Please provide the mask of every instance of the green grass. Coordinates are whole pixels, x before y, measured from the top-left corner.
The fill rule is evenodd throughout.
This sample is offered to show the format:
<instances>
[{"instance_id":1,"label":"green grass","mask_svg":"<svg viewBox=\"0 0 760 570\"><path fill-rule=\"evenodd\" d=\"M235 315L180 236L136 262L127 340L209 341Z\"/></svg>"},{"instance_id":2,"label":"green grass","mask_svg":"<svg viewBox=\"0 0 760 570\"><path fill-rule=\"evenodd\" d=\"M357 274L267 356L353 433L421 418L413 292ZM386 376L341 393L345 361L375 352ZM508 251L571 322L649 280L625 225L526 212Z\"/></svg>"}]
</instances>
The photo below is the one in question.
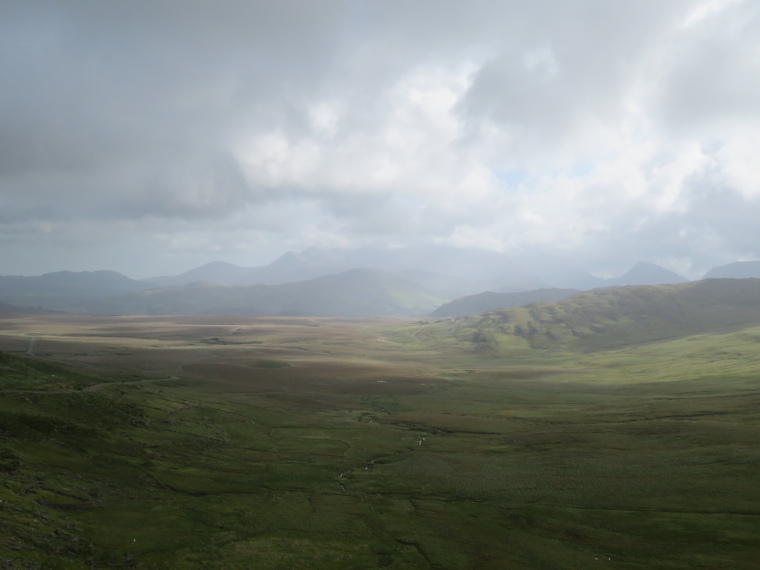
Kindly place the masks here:
<instances>
[{"instance_id":1,"label":"green grass","mask_svg":"<svg viewBox=\"0 0 760 570\"><path fill-rule=\"evenodd\" d=\"M36 358L25 358L0 352L0 390L25 389L32 388L49 391L80 390L103 381L103 380L73 369L49 363L44 360Z\"/></svg>"},{"instance_id":2,"label":"green grass","mask_svg":"<svg viewBox=\"0 0 760 570\"><path fill-rule=\"evenodd\" d=\"M756 537L760 528L760 387L756 365L760 355L760 328L748 328L590 351L546 348L495 336L498 350L484 350L460 321L392 328L325 320L271 331L257 347L228 344L229 338L241 338L241 321L224 330L200 331L198 338L219 337L219 344L196 343L185 332L180 349L148 348L123 336L129 355L90 357L86 380L73 365L4 355L0 403L0 567L63 568L528 568L755 568L760 551ZM54 345L62 361L85 351L78 336L76 348ZM151 343L179 336L162 320L164 330ZM114 378L132 379L85 391L76 385L92 386ZM42 382L25 375L31 365L46 375ZM137 325L131 335L149 335Z\"/></svg>"}]
</instances>

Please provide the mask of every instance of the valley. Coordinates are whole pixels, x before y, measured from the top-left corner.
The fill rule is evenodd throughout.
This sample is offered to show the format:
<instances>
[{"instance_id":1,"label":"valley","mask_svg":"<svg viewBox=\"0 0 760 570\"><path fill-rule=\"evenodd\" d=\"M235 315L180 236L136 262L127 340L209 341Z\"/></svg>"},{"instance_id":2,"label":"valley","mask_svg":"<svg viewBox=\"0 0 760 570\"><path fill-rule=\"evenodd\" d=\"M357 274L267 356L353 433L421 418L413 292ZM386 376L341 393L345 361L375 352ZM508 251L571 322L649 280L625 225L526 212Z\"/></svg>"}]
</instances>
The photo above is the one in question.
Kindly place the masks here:
<instances>
[{"instance_id":1,"label":"valley","mask_svg":"<svg viewBox=\"0 0 760 570\"><path fill-rule=\"evenodd\" d=\"M760 322L674 334L669 338L611 346L592 343L585 346L504 341L494 351L475 341L469 320L429 322L399 317L353 319L286 317L110 317L9 313L0 320L0 466L4 480L0 490L0 562L7 568L572 568L754 568L759 553L760 495L756 485L760 458L760 392L755 365L760 357Z\"/></svg>"}]
</instances>

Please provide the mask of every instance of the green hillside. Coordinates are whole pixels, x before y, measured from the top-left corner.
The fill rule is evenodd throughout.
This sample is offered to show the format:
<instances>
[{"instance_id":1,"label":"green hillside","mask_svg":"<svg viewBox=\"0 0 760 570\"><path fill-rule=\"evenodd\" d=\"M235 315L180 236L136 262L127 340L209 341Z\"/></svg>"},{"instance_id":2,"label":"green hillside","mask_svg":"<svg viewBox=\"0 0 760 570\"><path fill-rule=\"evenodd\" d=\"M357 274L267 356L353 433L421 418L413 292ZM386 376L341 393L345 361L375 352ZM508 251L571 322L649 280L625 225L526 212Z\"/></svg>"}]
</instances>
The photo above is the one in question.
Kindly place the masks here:
<instances>
[{"instance_id":1,"label":"green hillside","mask_svg":"<svg viewBox=\"0 0 760 570\"><path fill-rule=\"evenodd\" d=\"M760 495L758 488L760 400L756 371L760 356L760 327L725 327L743 302L747 319L754 312L750 290L742 297L736 287L716 292L652 287L676 329L718 326L719 331L601 351L533 350L526 338L493 330L504 312L428 325L412 319L362 319L227 317L90 317L36 314L3 319L0 330L0 568L278 569L282 568L436 570L568 568L727 568L745 570L757 568ZM642 287L599 292L610 314L592 322L631 331L643 330L625 307L656 314ZM504 358L485 358L471 349L475 333L513 347ZM583 303L540 304L528 308L538 315L574 316ZM46 357L24 357L33 333ZM705 318L724 309L722 320L705 326ZM589 300L586 309L602 311Z\"/></svg>"},{"instance_id":2,"label":"green hillside","mask_svg":"<svg viewBox=\"0 0 760 570\"><path fill-rule=\"evenodd\" d=\"M22 390L33 389L43 391L65 391L82 390L93 385L104 382L103 380L63 366L34 358L25 358L0 352L0 389L5 391L17 389Z\"/></svg>"},{"instance_id":3,"label":"green hillside","mask_svg":"<svg viewBox=\"0 0 760 570\"><path fill-rule=\"evenodd\" d=\"M473 315L499 309L522 306L532 303L563 300L581 291L574 289L558 289L554 288L515 292L496 292L488 291L459 298L442 305L429 314L433 317L460 317Z\"/></svg>"},{"instance_id":4,"label":"green hillside","mask_svg":"<svg viewBox=\"0 0 760 570\"><path fill-rule=\"evenodd\" d=\"M749 325L760 321L760 279L715 279L673 285L637 286L603 289L582 293L562 301L535 303L522 307L499 310L468 318L438 323L425 333L429 341L455 338L460 342L471 342L476 349L498 353L522 348L545 349L601 349L666 339L739 325Z\"/></svg>"}]
</instances>

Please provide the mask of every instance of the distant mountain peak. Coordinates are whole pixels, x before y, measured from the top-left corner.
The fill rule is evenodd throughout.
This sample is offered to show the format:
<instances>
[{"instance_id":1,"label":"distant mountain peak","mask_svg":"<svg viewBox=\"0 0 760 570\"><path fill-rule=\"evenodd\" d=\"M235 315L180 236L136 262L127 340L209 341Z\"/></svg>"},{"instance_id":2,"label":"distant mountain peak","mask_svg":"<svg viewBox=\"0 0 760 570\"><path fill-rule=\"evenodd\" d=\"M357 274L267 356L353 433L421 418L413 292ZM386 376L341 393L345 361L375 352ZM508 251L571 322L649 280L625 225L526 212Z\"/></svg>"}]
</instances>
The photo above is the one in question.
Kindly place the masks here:
<instances>
[{"instance_id":1,"label":"distant mountain peak","mask_svg":"<svg viewBox=\"0 0 760 570\"><path fill-rule=\"evenodd\" d=\"M237 269L241 267L228 262L220 261L212 261L194 269L187 272L196 271L202 269L228 269L233 268Z\"/></svg>"},{"instance_id":2,"label":"distant mountain peak","mask_svg":"<svg viewBox=\"0 0 760 570\"><path fill-rule=\"evenodd\" d=\"M290 250L269 264L269 268L279 268L277 269L288 268L301 267L305 265L310 265L310 262L301 254L291 251Z\"/></svg>"},{"instance_id":3,"label":"distant mountain peak","mask_svg":"<svg viewBox=\"0 0 760 570\"><path fill-rule=\"evenodd\" d=\"M642 261L637 263L623 275L619 278L608 280L609 285L623 286L634 285L648 285L673 284L687 282L687 279L671 271L653 263L645 261Z\"/></svg>"},{"instance_id":4,"label":"distant mountain peak","mask_svg":"<svg viewBox=\"0 0 760 570\"><path fill-rule=\"evenodd\" d=\"M178 275L152 278L144 280L154 286L184 285L199 280L225 285L238 286L257 284L273 284L298 282L321 276L338 274L353 268L371 268L389 271L402 271L417 270L466 280L472 285L467 292L475 293L487 290L502 291L519 291L550 287L589 289L603 285L603 281L592 276L573 264L555 257L549 258L540 256L516 257L488 250L461 248L442 245L429 245L390 249L366 247L354 248L328 248L310 247L301 251L288 251L267 265L258 267L241 267L221 262L210 263Z\"/></svg>"}]
</instances>

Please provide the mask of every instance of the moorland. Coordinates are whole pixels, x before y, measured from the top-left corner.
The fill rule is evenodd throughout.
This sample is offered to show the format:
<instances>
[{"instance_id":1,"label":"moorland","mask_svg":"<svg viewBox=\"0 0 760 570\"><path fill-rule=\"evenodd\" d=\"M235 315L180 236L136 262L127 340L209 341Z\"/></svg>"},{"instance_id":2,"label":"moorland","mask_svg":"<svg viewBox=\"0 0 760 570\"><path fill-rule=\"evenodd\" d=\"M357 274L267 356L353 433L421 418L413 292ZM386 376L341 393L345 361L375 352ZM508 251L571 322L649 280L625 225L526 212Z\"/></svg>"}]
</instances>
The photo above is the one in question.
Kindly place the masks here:
<instances>
[{"instance_id":1,"label":"moorland","mask_svg":"<svg viewBox=\"0 0 760 570\"><path fill-rule=\"evenodd\" d=\"M753 292L731 311L732 293L711 306L709 289L635 288L587 293L585 297L429 323L410 318L199 317L95 316L6 312L0 321L0 568L621 568L756 568L760 553L760 430L760 321L751 310Z\"/></svg>"}]
</instances>

